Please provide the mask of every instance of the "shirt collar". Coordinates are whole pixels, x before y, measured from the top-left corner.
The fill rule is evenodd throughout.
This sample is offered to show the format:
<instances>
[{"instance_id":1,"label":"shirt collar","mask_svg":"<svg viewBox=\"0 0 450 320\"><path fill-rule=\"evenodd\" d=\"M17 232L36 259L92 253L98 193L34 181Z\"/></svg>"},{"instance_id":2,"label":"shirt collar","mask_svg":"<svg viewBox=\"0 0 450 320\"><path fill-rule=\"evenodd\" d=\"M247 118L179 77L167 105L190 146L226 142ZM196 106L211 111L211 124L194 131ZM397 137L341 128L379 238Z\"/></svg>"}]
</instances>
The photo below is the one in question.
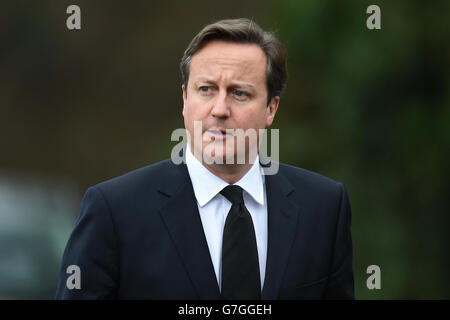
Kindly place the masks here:
<instances>
[{"instance_id":1,"label":"shirt collar","mask_svg":"<svg viewBox=\"0 0 450 320\"><path fill-rule=\"evenodd\" d=\"M200 207L202 207L215 197L222 189L229 185L228 183L215 175L204 166L192 153L188 142L186 149L186 164L192 183L195 195ZM262 169L259 162L259 157L258 155L255 161L251 168L240 180L235 183L245 190L255 201L261 205L264 205L264 177L262 174Z\"/></svg>"}]
</instances>

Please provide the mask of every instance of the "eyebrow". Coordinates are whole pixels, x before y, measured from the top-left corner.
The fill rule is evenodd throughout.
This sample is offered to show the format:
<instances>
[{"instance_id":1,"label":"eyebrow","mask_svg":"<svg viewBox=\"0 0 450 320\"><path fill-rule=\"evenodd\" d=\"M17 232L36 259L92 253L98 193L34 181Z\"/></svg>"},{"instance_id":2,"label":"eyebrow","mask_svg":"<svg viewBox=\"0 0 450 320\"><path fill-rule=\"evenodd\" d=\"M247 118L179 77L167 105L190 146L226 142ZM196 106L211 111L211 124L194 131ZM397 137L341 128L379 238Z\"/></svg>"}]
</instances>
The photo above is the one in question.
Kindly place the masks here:
<instances>
[{"instance_id":1,"label":"eyebrow","mask_svg":"<svg viewBox=\"0 0 450 320\"><path fill-rule=\"evenodd\" d=\"M255 89L255 86L252 84L251 83L238 81L239 82L232 82L230 86L236 88L244 88ZM208 78L204 77L200 77L193 82L197 85L200 83L204 83L216 85L217 84L216 81L214 81Z\"/></svg>"}]
</instances>

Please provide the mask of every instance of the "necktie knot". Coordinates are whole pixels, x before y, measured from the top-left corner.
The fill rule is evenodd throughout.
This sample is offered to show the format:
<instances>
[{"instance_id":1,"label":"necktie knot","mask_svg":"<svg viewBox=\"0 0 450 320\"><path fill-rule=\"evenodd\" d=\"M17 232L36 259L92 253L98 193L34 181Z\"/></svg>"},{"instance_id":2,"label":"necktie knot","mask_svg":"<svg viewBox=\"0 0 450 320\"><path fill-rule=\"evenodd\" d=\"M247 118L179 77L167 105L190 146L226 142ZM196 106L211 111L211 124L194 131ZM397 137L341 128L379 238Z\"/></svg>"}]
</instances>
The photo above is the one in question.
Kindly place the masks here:
<instances>
[{"instance_id":1,"label":"necktie knot","mask_svg":"<svg viewBox=\"0 0 450 320\"><path fill-rule=\"evenodd\" d=\"M234 185L230 185L226 187L220 192L220 193L230 201L233 205L236 204L238 205L244 203L243 198L243 190L240 186Z\"/></svg>"}]
</instances>

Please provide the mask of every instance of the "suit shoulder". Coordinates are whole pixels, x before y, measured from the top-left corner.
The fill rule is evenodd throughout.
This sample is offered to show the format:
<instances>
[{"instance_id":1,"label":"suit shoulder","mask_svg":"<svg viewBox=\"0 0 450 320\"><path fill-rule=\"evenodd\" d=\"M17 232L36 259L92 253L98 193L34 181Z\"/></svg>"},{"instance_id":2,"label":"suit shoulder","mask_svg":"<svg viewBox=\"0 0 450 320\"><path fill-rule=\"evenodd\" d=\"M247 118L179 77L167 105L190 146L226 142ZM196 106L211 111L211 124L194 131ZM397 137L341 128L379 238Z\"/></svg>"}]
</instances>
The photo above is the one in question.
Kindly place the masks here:
<instances>
[{"instance_id":1,"label":"suit shoulder","mask_svg":"<svg viewBox=\"0 0 450 320\"><path fill-rule=\"evenodd\" d=\"M163 180L173 173L174 164L172 163L170 159L168 159L140 168L136 169L121 175L96 184L95 187L107 193L117 191L148 190L152 189L156 185L160 184Z\"/></svg>"},{"instance_id":2,"label":"suit shoulder","mask_svg":"<svg viewBox=\"0 0 450 320\"><path fill-rule=\"evenodd\" d=\"M340 192L341 186L340 188L341 183L334 180L321 174L302 168L287 164L280 163L280 172L296 189L300 189L318 192L319 193L330 193L335 194Z\"/></svg>"},{"instance_id":3,"label":"suit shoulder","mask_svg":"<svg viewBox=\"0 0 450 320\"><path fill-rule=\"evenodd\" d=\"M299 167L297 167L293 165L282 163L280 163L280 172L284 174L288 177L293 174L296 178L301 177L305 179L327 184L334 184L338 183L338 182L328 177L318 173Z\"/></svg>"}]
</instances>

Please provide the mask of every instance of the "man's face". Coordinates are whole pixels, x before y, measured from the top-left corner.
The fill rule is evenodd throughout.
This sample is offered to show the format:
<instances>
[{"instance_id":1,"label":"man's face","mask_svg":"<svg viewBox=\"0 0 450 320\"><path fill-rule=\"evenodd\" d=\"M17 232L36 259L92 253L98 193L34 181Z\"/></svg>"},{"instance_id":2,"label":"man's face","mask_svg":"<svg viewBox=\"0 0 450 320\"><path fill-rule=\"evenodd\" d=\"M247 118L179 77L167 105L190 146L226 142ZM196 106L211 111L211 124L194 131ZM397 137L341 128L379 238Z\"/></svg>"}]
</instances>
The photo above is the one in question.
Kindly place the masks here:
<instances>
[{"instance_id":1,"label":"man's face","mask_svg":"<svg viewBox=\"0 0 450 320\"><path fill-rule=\"evenodd\" d=\"M268 106L267 102L266 69L267 59L265 54L259 46L252 44L242 44L219 41L211 41L191 58L189 78L187 88L183 87L183 114L185 126L191 137L191 150L205 156L206 150L215 150L212 155L224 159L230 156L234 158L240 153L244 152L248 155L248 144L244 150L238 150L226 143L227 139L234 139L236 144L236 138L226 134L225 129L253 129L257 130L267 128L272 124L279 102L279 97L274 97ZM202 121L202 143L194 143L194 121ZM211 144L216 144L213 149Z\"/></svg>"}]
</instances>

